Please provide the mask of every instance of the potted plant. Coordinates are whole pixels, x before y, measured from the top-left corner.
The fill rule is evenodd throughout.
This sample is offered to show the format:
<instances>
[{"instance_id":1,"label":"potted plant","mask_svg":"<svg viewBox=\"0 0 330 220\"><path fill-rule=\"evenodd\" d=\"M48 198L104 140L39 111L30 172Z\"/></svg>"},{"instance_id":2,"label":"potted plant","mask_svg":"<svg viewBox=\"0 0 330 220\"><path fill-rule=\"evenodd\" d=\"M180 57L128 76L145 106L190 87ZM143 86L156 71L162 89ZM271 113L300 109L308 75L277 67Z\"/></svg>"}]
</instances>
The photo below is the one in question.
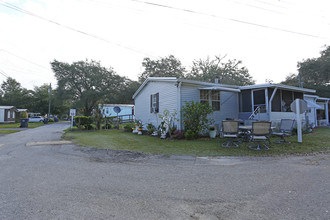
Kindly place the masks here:
<instances>
[{"instance_id":1,"label":"potted plant","mask_svg":"<svg viewBox=\"0 0 330 220\"><path fill-rule=\"evenodd\" d=\"M133 127L132 125L132 133L136 134L137 132L138 134L138 130L140 126L142 123L138 120L137 120L134 125Z\"/></svg>"},{"instance_id":2,"label":"potted plant","mask_svg":"<svg viewBox=\"0 0 330 220\"><path fill-rule=\"evenodd\" d=\"M213 126L209 126L209 137L211 138L215 138L216 136L216 131L215 126L211 125Z\"/></svg>"},{"instance_id":3,"label":"potted plant","mask_svg":"<svg viewBox=\"0 0 330 220\"><path fill-rule=\"evenodd\" d=\"M162 121L160 124L158 129L160 130L160 138L162 139L166 139L167 135L167 129L165 121Z\"/></svg>"},{"instance_id":4,"label":"potted plant","mask_svg":"<svg viewBox=\"0 0 330 220\"><path fill-rule=\"evenodd\" d=\"M137 128L138 134L138 135L142 135L142 124L141 126L139 126L138 130Z\"/></svg>"},{"instance_id":5,"label":"potted plant","mask_svg":"<svg viewBox=\"0 0 330 220\"><path fill-rule=\"evenodd\" d=\"M137 134L140 135L142 135L142 132L143 126L141 121L138 121L136 125Z\"/></svg>"}]
</instances>

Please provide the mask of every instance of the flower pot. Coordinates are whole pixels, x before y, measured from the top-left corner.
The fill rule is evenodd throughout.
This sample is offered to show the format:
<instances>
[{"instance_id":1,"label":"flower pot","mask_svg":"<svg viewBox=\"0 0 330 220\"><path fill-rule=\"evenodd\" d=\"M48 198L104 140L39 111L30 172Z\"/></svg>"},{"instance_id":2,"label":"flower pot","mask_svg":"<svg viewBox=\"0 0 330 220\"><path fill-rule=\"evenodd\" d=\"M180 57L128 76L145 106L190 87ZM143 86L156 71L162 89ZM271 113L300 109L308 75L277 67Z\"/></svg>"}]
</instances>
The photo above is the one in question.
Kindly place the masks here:
<instances>
[{"instance_id":1,"label":"flower pot","mask_svg":"<svg viewBox=\"0 0 330 220\"><path fill-rule=\"evenodd\" d=\"M138 131L139 127L138 126L134 126L136 127L131 129L134 130L131 132L135 134L139 132Z\"/></svg>"},{"instance_id":2,"label":"flower pot","mask_svg":"<svg viewBox=\"0 0 330 220\"><path fill-rule=\"evenodd\" d=\"M216 136L216 130L210 130L209 133L209 137L211 138L215 138Z\"/></svg>"},{"instance_id":3,"label":"flower pot","mask_svg":"<svg viewBox=\"0 0 330 220\"><path fill-rule=\"evenodd\" d=\"M140 129L137 129L138 133L138 135L142 135L142 129L138 128Z\"/></svg>"},{"instance_id":4,"label":"flower pot","mask_svg":"<svg viewBox=\"0 0 330 220\"><path fill-rule=\"evenodd\" d=\"M167 132L165 131L163 132L162 130L160 138L162 139L166 139L167 136Z\"/></svg>"}]
</instances>

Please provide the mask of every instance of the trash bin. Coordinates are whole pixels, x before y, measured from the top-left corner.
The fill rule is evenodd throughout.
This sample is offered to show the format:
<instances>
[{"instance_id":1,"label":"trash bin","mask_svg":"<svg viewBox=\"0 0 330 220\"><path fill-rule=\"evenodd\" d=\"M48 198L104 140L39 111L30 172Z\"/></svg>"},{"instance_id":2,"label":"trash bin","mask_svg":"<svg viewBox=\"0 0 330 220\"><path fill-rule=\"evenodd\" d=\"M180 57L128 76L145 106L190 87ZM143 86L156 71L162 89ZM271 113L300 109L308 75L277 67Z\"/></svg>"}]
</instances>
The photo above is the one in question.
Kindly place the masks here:
<instances>
[{"instance_id":1,"label":"trash bin","mask_svg":"<svg viewBox=\"0 0 330 220\"><path fill-rule=\"evenodd\" d=\"M29 119L27 118L23 119L20 119L21 124L20 127L23 128L27 128L28 127L28 123Z\"/></svg>"},{"instance_id":2,"label":"trash bin","mask_svg":"<svg viewBox=\"0 0 330 220\"><path fill-rule=\"evenodd\" d=\"M44 124L48 124L48 118L45 118L43 121Z\"/></svg>"}]
</instances>

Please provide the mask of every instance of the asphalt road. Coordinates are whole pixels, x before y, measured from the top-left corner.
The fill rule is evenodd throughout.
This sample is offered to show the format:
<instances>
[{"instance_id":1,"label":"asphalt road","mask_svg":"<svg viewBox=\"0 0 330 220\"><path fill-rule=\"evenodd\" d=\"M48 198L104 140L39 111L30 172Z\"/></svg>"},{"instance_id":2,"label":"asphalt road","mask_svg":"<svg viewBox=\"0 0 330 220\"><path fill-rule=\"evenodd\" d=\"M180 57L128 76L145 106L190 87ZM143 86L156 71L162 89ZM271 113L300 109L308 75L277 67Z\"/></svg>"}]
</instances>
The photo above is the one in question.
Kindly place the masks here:
<instances>
[{"instance_id":1,"label":"asphalt road","mask_svg":"<svg viewBox=\"0 0 330 220\"><path fill-rule=\"evenodd\" d=\"M60 138L63 130L70 124L52 124L0 137L0 219L144 219L279 219L283 220L288 219L330 219L330 154L320 154L312 156L263 158L245 157L238 158L228 157L213 158L169 157L83 148L70 144L55 144Z\"/></svg>"}]
</instances>

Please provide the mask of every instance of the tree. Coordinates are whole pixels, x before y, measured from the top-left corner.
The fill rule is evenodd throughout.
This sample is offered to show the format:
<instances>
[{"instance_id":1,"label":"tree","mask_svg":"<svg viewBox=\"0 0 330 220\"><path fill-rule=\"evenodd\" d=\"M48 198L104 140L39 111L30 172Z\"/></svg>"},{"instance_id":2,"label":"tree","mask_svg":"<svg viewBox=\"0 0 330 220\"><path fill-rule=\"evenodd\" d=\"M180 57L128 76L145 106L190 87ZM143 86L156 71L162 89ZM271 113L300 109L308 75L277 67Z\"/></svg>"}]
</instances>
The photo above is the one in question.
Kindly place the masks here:
<instances>
[{"instance_id":1,"label":"tree","mask_svg":"<svg viewBox=\"0 0 330 220\"><path fill-rule=\"evenodd\" d=\"M134 100L132 98L133 94L137 91L141 84L141 83L132 80L126 79L120 90L120 91L112 101L114 101L115 102L111 102L111 100L105 100L105 103L124 104L134 104Z\"/></svg>"},{"instance_id":2,"label":"tree","mask_svg":"<svg viewBox=\"0 0 330 220\"><path fill-rule=\"evenodd\" d=\"M238 85L250 85L255 83L248 71L246 67L240 67L243 61L232 60L228 60L224 62L225 57L215 56L215 59L210 59L208 56L205 61L201 59L193 61L193 65L191 71L187 76L188 79L204 81L209 82L214 82L214 78L218 78L221 84Z\"/></svg>"},{"instance_id":3,"label":"tree","mask_svg":"<svg viewBox=\"0 0 330 220\"><path fill-rule=\"evenodd\" d=\"M35 112L43 114L48 114L49 104L49 91L48 93L49 86L48 84L44 84L40 86L35 86L33 92L33 102L29 104L27 108L28 108L30 112ZM51 113L56 114L53 110L55 105L52 105L51 108ZM51 95L51 103L54 103L54 97L55 96ZM54 92L52 89L52 94L54 94Z\"/></svg>"},{"instance_id":4,"label":"tree","mask_svg":"<svg viewBox=\"0 0 330 220\"><path fill-rule=\"evenodd\" d=\"M320 57L316 58L311 58L301 61L303 62L298 62L297 66L298 70L298 75L292 74L286 77L286 80L281 83L294 86L300 86L300 79L304 87L316 90L318 95L321 96L330 97L330 46L326 46L324 50L320 52Z\"/></svg>"},{"instance_id":5,"label":"tree","mask_svg":"<svg viewBox=\"0 0 330 220\"><path fill-rule=\"evenodd\" d=\"M32 91L26 89L22 87L20 83L14 79L10 77L8 77L6 81L4 81L1 85L2 92L2 97L1 104L4 105L14 106L18 108L27 108L27 104L31 103L32 99L33 96Z\"/></svg>"},{"instance_id":6,"label":"tree","mask_svg":"<svg viewBox=\"0 0 330 220\"><path fill-rule=\"evenodd\" d=\"M109 68L102 67L99 62L91 60L74 62L71 64L61 62L54 60L51 64L53 71L58 82L57 95L61 97L65 100L71 100L73 105L79 108L83 108L83 114L86 116L91 115L92 111L96 106L100 102L115 100L125 85L126 78L117 75L111 67Z\"/></svg>"},{"instance_id":7,"label":"tree","mask_svg":"<svg viewBox=\"0 0 330 220\"><path fill-rule=\"evenodd\" d=\"M176 58L172 55L167 56L169 57L162 58L158 60L152 60L149 58L144 58L142 65L144 68L144 70L139 77L139 82L141 83L145 81L148 77L172 77L183 78L186 71L184 67L182 66L181 61Z\"/></svg>"}]
</instances>

